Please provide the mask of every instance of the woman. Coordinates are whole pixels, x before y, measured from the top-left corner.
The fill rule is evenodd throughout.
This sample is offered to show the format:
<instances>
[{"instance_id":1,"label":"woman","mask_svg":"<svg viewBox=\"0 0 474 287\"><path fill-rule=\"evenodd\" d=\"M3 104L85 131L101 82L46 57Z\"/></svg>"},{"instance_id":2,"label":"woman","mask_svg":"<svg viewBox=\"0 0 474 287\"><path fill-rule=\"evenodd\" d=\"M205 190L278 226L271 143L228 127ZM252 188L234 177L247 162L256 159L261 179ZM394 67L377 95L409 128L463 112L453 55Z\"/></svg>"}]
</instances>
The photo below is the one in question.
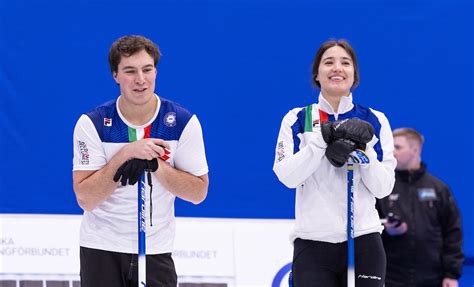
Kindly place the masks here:
<instances>
[{"instance_id":1,"label":"woman","mask_svg":"<svg viewBox=\"0 0 474 287\"><path fill-rule=\"evenodd\" d=\"M316 54L312 70L313 82L320 90L318 102L302 108L296 108L288 112L282 122L277 144L275 161L273 169L280 181L290 188L296 188L295 227L289 239L294 243L293 272L293 281L295 287L312 286L347 286L347 171L345 163L350 153L357 149L364 149L371 163L363 165L354 165L355 274L357 286L384 286L386 260L380 235L382 228L375 206L375 198L381 198L389 195L394 184L394 172L396 161L393 155L393 140L389 123L383 113L353 103L351 91L360 83L356 55L350 44L344 40L329 40L321 45Z\"/></svg>"}]
</instances>

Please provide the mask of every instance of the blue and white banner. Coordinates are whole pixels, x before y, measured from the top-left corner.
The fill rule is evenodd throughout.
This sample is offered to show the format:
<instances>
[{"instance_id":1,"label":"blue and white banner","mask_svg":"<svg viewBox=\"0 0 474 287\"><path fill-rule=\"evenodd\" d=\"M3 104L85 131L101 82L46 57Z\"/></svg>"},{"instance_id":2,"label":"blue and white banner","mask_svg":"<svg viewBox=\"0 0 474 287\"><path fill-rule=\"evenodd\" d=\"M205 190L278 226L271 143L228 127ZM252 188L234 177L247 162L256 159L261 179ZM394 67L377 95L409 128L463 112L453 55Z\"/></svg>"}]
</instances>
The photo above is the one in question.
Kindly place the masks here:
<instances>
[{"instance_id":1,"label":"blue and white banner","mask_svg":"<svg viewBox=\"0 0 474 287\"><path fill-rule=\"evenodd\" d=\"M173 255L180 283L222 283L228 286L287 286L288 265L291 261L293 248L289 241L288 236L293 225L292 220L262 220L177 218L176 228L177 232ZM71 286L79 280L79 231L81 216L77 215L9 215L1 214L0 261L0 282L8 280L13 281L31 280L42 281L55 280L70 282Z\"/></svg>"}]
</instances>

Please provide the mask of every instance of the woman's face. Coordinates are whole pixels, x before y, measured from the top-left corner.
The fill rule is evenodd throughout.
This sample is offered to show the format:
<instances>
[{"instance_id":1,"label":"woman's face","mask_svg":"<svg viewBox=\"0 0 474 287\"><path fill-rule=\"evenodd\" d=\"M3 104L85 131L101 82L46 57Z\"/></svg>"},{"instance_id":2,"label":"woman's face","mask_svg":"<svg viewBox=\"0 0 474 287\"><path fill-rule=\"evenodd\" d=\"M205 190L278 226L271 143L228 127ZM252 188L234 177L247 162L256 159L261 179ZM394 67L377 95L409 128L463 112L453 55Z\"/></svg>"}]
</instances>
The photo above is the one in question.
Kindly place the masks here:
<instances>
[{"instance_id":1,"label":"woman's face","mask_svg":"<svg viewBox=\"0 0 474 287\"><path fill-rule=\"evenodd\" d=\"M349 95L352 86L354 82L354 71L353 60L343 48L339 46L333 46L325 51L322 57L318 70L318 74L316 78L319 81L323 95L344 96Z\"/></svg>"}]
</instances>

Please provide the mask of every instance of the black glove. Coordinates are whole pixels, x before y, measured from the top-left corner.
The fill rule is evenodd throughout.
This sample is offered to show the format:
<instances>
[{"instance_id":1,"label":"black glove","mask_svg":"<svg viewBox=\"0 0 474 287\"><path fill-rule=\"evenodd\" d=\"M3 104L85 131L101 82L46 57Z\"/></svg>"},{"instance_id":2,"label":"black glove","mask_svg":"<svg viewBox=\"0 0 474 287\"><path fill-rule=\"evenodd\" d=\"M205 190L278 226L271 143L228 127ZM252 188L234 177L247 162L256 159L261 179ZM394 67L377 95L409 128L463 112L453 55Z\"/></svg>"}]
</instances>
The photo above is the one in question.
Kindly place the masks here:
<instances>
[{"instance_id":1,"label":"black glove","mask_svg":"<svg viewBox=\"0 0 474 287\"><path fill-rule=\"evenodd\" d=\"M363 120L356 118L352 118L344 120L332 122L325 122L321 124L321 129L323 137L325 142L329 144L334 141L342 138L351 140L357 144L361 144L360 147L364 147L363 150L365 150L365 145L367 143L371 140L374 134L374 130L371 124Z\"/></svg>"},{"instance_id":2,"label":"black glove","mask_svg":"<svg viewBox=\"0 0 474 287\"><path fill-rule=\"evenodd\" d=\"M136 184L146 169L152 172L156 171L158 168L158 162L156 158L150 160L138 159L134 158L134 159L129 160L120 166L115 175L113 179L116 183L120 180L122 185L124 186L128 184L132 185Z\"/></svg>"},{"instance_id":3,"label":"black glove","mask_svg":"<svg viewBox=\"0 0 474 287\"><path fill-rule=\"evenodd\" d=\"M341 138L336 140L329 144L326 150L325 154L327 158L332 165L336 167L341 167L345 164L349 157L349 154L355 150L357 146L353 141L346 139Z\"/></svg>"},{"instance_id":4,"label":"black glove","mask_svg":"<svg viewBox=\"0 0 474 287\"><path fill-rule=\"evenodd\" d=\"M391 212L389 212L387 216L387 219L388 223L395 224L395 228L399 227L402 223L402 221L400 217Z\"/></svg>"}]
</instances>

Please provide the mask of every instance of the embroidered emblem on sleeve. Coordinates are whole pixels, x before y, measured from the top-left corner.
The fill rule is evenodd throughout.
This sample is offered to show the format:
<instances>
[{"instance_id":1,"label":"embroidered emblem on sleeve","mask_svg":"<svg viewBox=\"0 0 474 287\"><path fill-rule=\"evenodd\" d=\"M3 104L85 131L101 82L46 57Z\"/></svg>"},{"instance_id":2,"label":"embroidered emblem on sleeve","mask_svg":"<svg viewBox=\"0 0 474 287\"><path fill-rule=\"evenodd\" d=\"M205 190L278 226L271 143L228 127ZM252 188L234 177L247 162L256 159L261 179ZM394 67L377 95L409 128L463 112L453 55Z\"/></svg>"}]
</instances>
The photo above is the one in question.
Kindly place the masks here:
<instances>
[{"instance_id":1,"label":"embroidered emblem on sleeve","mask_svg":"<svg viewBox=\"0 0 474 287\"><path fill-rule=\"evenodd\" d=\"M278 162L282 161L285 157L285 150L283 141L279 141L281 142L278 142L277 147L277 158Z\"/></svg>"},{"instance_id":2,"label":"embroidered emblem on sleeve","mask_svg":"<svg viewBox=\"0 0 474 287\"><path fill-rule=\"evenodd\" d=\"M81 165L89 165L89 152L86 143L82 141L78 141L78 144L80 156L80 161Z\"/></svg>"}]
</instances>

